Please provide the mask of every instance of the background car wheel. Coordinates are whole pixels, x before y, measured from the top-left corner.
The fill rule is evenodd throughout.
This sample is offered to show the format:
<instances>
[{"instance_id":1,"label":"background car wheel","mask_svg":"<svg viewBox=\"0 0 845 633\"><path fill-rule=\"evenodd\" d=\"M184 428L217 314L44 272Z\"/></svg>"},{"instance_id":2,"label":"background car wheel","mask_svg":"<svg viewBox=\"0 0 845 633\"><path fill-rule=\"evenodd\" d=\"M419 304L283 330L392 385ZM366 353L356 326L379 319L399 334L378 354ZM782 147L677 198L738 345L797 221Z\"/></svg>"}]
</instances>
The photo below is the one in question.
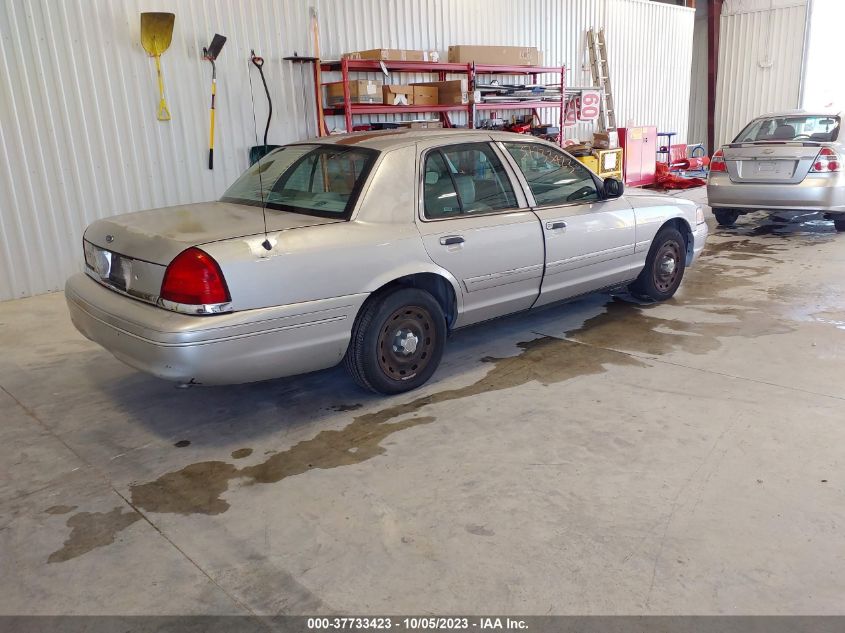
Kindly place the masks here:
<instances>
[{"instance_id":1,"label":"background car wheel","mask_svg":"<svg viewBox=\"0 0 845 633\"><path fill-rule=\"evenodd\" d=\"M835 228L837 232L845 232L845 217L841 218L836 218L833 220Z\"/></svg>"},{"instance_id":2,"label":"background car wheel","mask_svg":"<svg viewBox=\"0 0 845 633\"><path fill-rule=\"evenodd\" d=\"M441 359L447 333L446 321L441 307L430 293L414 288L403 288L373 299L367 303L354 324L350 344L345 357L345 364L353 379L364 388L381 394L396 394L414 389L424 384L433 375Z\"/></svg>"},{"instance_id":3,"label":"background car wheel","mask_svg":"<svg viewBox=\"0 0 845 633\"><path fill-rule=\"evenodd\" d=\"M734 226L740 215L739 212L731 210L718 210L714 209L713 212L718 224L721 226Z\"/></svg>"},{"instance_id":4,"label":"background car wheel","mask_svg":"<svg viewBox=\"0 0 845 633\"><path fill-rule=\"evenodd\" d=\"M666 227L659 232L653 242L644 267L636 281L630 287L631 293L638 297L661 301L671 298L675 293L682 280L685 268L686 258L686 244L684 238L676 228Z\"/></svg>"}]
</instances>

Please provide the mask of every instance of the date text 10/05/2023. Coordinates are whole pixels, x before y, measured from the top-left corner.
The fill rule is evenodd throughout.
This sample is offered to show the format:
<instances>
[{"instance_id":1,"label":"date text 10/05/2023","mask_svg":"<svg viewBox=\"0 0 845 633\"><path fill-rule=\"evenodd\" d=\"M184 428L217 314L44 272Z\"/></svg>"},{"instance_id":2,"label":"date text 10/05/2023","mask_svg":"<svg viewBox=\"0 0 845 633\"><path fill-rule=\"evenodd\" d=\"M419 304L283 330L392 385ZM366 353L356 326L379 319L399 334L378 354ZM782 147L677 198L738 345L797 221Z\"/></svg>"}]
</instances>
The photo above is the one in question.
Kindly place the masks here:
<instances>
[{"instance_id":1,"label":"date text 10/05/2023","mask_svg":"<svg viewBox=\"0 0 845 633\"><path fill-rule=\"evenodd\" d=\"M316 617L307 619L307 627L308 631L331 630L388 630L392 629L413 631L422 630L527 630L528 626L524 620L506 617L475 617L471 618L463 617L442 617L424 616L399 618L391 617Z\"/></svg>"}]
</instances>

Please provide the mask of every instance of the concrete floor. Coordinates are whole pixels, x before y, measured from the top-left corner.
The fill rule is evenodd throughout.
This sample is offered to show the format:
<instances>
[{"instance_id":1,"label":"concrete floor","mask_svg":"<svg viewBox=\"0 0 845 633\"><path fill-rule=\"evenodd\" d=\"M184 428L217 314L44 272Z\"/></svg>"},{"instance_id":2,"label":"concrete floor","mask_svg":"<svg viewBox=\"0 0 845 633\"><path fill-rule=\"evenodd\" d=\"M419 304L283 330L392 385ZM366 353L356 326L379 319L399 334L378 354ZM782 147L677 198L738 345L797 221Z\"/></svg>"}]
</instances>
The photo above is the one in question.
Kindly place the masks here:
<instances>
[{"instance_id":1,"label":"concrete floor","mask_svg":"<svg viewBox=\"0 0 845 633\"><path fill-rule=\"evenodd\" d=\"M705 254L670 303L645 307L603 295L456 333L434 380L421 391L387 400L359 392L339 368L299 378L236 387L180 389L127 368L74 331L60 293L0 304L0 614L459 613L538 614L823 614L845 613L845 477L845 238L824 221L777 226L761 215L743 219L736 230L715 230Z\"/></svg>"}]
</instances>

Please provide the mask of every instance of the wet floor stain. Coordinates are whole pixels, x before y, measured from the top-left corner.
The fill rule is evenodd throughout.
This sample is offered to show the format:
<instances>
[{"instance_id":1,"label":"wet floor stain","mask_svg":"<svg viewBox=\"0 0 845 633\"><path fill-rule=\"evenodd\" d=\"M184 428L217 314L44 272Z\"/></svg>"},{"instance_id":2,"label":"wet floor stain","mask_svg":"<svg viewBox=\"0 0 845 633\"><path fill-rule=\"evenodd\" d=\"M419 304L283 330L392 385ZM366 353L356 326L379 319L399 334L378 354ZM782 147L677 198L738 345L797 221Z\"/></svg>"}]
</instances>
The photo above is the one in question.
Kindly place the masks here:
<instances>
[{"instance_id":1,"label":"wet floor stain","mask_svg":"<svg viewBox=\"0 0 845 633\"><path fill-rule=\"evenodd\" d=\"M174 447L181 448L183 448L188 446L192 443L188 440L180 440L174 443Z\"/></svg>"},{"instance_id":2,"label":"wet floor stain","mask_svg":"<svg viewBox=\"0 0 845 633\"><path fill-rule=\"evenodd\" d=\"M100 547L106 546L114 543L117 534L142 518L141 514L133 511L124 512L122 507L117 507L108 512L79 512L68 518L66 525L71 528L71 532L61 548L50 555L47 563L59 563L73 559Z\"/></svg>"},{"instance_id":3,"label":"wet floor stain","mask_svg":"<svg viewBox=\"0 0 845 633\"><path fill-rule=\"evenodd\" d=\"M343 404L333 405L328 408L333 411L340 412L347 412L357 410L364 406L360 403L355 404Z\"/></svg>"},{"instance_id":4,"label":"wet floor stain","mask_svg":"<svg viewBox=\"0 0 845 633\"><path fill-rule=\"evenodd\" d=\"M465 526L465 530L469 533L478 536L483 536L487 537L496 535L494 531L489 529L482 525L470 524Z\"/></svg>"},{"instance_id":5,"label":"wet floor stain","mask_svg":"<svg viewBox=\"0 0 845 633\"><path fill-rule=\"evenodd\" d=\"M277 483L289 477L299 475L315 469L330 469L362 463L386 452L382 442L392 434L436 421L436 417L417 415L421 409L430 405L520 386L535 381L546 386L584 375L604 373L609 365L645 367L645 363L622 353L595 348L559 338L543 337L519 343L520 354L504 358L486 357L481 362L492 364L492 369L477 381L464 387L438 392L358 416L347 426L338 430L323 430L311 439L302 441L288 449L273 454L259 464L242 467L223 461L208 461L195 463L165 474L153 481L130 486L131 505L142 511L185 515L196 514L216 515L227 511L231 505L222 496L236 480L245 486ZM112 543L116 533L132 524L119 515L81 512L68 519L68 526L74 528L69 541L93 544L90 548L66 546L51 556L52 562L67 560L97 547Z\"/></svg>"},{"instance_id":6,"label":"wet floor stain","mask_svg":"<svg viewBox=\"0 0 845 633\"><path fill-rule=\"evenodd\" d=\"M253 453L253 448L243 448L235 450L230 454L233 459L241 459L245 458L249 456Z\"/></svg>"},{"instance_id":7,"label":"wet floor stain","mask_svg":"<svg viewBox=\"0 0 845 633\"><path fill-rule=\"evenodd\" d=\"M44 511L45 513L53 515L57 515L66 514L76 509L78 506L60 505L54 505Z\"/></svg>"}]
</instances>

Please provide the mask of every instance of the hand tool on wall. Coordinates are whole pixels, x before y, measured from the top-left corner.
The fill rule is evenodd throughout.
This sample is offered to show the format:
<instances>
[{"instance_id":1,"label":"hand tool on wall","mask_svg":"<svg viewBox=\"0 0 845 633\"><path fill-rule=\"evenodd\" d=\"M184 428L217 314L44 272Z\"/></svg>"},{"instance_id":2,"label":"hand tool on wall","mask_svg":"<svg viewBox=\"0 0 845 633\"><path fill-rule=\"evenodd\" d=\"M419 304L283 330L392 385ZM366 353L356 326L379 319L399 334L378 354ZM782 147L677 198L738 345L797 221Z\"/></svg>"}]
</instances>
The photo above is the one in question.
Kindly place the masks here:
<instances>
[{"instance_id":1,"label":"hand tool on wall","mask_svg":"<svg viewBox=\"0 0 845 633\"><path fill-rule=\"evenodd\" d=\"M155 59L159 90L160 101L158 106L157 119L161 121L169 121L171 117L164 95L164 88L160 61L160 57L170 46L175 19L175 13L145 12L141 14L141 43L146 52Z\"/></svg>"},{"instance_id":2,"label":"hand tool on wall","mask_svg":"<svg viewBox=\"0 0 845 633\"><path fill-rule=\"evenodd\" d=\"M313 56L318 59L315 63L315 86L318 129L318 137L327 134L323 108L320 53L318 17L316 7L310 7L311 23L311 28L313 43Z\"/></svg>"},{"instance_id":3,"label":"hand tool on wall","mask_svg":"<svg viewBox=\"0 0 845 633\"><path fill-rule=\"evenodd\" d=\"M249 153L250 166L271 151L279 147L278 145L268 145L267 142L269 129L273 110L271 97L267 82L263 70L264 60L261 56L256 56L254 50L252 50L250 60L253 65L258 69L266 95L268 104L268 114L263 137L263 145L256 145L250 148ZM253 116L254 114L254 96L253 98ZM250 87L252 91L251 80ZM257 131L256 133L256 142L257 140Z\"/></svg>"},{"instance_id":4,"label":"hand tool on wall","mask_svg":"<svg viewBox=\"0 0 845 633\"><path fill-rule=\"evenodd\" d=\"M305 118L305 138L310 138L310 123L309 125L310 116L308 113L308 100L304 67L305 64L315 64L320 61L315 57L301 56L295 51L293 55L283 58L283 59L299 66L300 70L300 88L302 96L302 111Z\"/></svg>"},{"instance_id":5,"label":"hand tool on wall","mask_svg":"<svg viewBox=\"0 0 845 633\"><path fill-rule=\"evenodd\" d=\"M226 41L227 37L217 34L215 34L209 46L203 48L203 59L210 61L212 66L211 100L210 111L210 127L208 168L213 169L214 136L215 126L216 75L216 66L215 62L220 53L222 48Z\"/></svg>"}]
</instances>

